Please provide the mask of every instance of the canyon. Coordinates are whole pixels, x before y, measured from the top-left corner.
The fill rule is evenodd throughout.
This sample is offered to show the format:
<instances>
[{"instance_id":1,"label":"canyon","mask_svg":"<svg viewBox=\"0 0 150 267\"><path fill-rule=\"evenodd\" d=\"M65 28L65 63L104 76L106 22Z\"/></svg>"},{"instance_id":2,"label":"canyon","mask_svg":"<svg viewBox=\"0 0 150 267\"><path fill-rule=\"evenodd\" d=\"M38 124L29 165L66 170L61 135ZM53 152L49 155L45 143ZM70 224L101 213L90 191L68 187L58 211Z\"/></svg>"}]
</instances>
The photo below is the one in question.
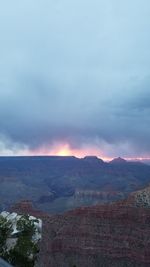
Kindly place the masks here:
<instances>
[{"instance_id":1,"label":"canyon","mask_svg":"<svg viewBox=\"0 0 150 267\"><path fill-rule=\"evenodd\" d=\"M128 162L120 158L118 158L108 163L96 157L86 157L81 159L74 157L58 157L54 156L44 157L0 157L0 209L1 211L9 209L12 204L26 199L31 201L36 209L41 210L50 214L62 213L75 208L105 203L109 203L127 198L130 193L140 189L144 186L148 185L150 180L150 166L139 162Z\"/></svg>"}]
</instances>

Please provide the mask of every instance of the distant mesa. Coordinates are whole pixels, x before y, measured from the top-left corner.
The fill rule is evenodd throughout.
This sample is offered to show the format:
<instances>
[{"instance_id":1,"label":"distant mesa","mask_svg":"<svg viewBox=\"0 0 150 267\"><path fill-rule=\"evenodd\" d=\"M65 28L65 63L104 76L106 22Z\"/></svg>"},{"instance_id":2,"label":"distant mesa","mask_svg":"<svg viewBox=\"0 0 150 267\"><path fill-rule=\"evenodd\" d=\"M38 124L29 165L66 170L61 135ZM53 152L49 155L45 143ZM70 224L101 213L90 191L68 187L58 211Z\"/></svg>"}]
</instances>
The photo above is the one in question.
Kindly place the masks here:
<instances>
[{"instance_id":1,"label":"distant mesa","mask_svg":"<svg viewBox=\"0 0 150 267\"><path fill-rule=\"evenodd\" d=\"M85 156L84 159L85 160L89 162L95 162L104 163L104 161L96 156Z\"/></svg>"},{"instance_id":2,"label":"distant mesa","mask_svg":"<svg viewBox=\"0 0 150 267\"><path fill-rule=\"evenodd\" d=\"M108 163L115 164L123 164L128 162L124 159L120 157L116 158L115 158L111 161Z\"/></svg>"}]
</instances>

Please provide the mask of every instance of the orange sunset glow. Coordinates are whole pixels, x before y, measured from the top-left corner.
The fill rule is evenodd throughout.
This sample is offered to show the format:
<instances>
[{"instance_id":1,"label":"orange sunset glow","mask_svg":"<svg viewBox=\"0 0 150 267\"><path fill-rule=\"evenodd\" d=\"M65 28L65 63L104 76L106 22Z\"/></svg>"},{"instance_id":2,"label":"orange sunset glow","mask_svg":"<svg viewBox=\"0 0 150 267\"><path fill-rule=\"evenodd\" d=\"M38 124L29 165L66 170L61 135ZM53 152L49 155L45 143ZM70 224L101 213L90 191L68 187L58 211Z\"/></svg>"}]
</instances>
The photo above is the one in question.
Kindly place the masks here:
<instances>
[{"instance_id":1,"label":"orange sunset glow","mask_svg":"<svg viewBox=\"0 0 150 267\"><path fill-rule=\"evenodd\" d=\"M86 156L97 156L97 157L102 159L105 161L110 161L114 158L120 156L118 155L113 156L115 157L110 157L104 154L105 153L98 148L94 146L87 145L80 148L73 148L67 143L56 143L58 144L54 144L50 147L42 147L38 149L30 151L29 150L27 154L33 156L40 156L38 155L45 156L74 156L79 158L83 158ZM136 156L138 157L125 157L123 158L129 161L135 161L150 160L150 157L142 157Z\"/></svg>"},{"instance_id":2,"label":"orange sunset glow","mask_svg":"<svg viewBox=\"0 0 150 267\"><path fill-rule=\"evenodd\" d=\"M93 146L85 146L81 148L73 148L67 143L57 143L59 144L51 145L53 146L49 148L47 147L41 148L37 150L33 151L30 151L30 155L41 155L58 156L75 156L79 158L82 158L89 155L92 156L96 156L103 159L104 160L108 161L112 159L113 158L107 157L106 157L100 149Z\"/></svg>"}]
</instances>

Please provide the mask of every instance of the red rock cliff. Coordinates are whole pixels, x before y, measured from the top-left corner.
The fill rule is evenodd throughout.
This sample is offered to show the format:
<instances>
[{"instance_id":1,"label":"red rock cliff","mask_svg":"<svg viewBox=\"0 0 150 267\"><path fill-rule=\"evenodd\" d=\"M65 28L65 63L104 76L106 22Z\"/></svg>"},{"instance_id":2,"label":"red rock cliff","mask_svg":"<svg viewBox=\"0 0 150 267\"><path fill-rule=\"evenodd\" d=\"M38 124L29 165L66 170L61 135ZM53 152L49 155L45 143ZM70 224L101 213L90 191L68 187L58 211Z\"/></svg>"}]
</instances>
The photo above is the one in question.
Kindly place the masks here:
<instances>
[{"instance_id":1,"label":"red rock cliff","mask_svg":"<svg viewBox=\"0 0 150 267\"><path fill-rule=\"evenodd\" d=\"M49 220L45 221L43 236L40 255L41 266L54 267L70 267L77 266L81 267L119 266L150 266L150 212L148 209L131 207L126 207L115 205L105 205L101 206L98 206L86 208L81 208L65 214L51 217Z\"/></svg>"}]
</instances>

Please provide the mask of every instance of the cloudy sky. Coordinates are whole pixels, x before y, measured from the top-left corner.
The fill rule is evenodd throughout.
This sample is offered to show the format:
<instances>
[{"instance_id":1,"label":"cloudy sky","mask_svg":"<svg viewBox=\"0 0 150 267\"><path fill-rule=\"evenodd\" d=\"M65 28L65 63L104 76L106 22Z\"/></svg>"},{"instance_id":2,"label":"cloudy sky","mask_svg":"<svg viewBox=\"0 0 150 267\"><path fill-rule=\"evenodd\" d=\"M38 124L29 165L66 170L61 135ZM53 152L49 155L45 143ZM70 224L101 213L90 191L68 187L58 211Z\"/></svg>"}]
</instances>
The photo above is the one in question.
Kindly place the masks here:
<instances>
[{"instance_id":1,"label":"cloudy sky","mask_svg":"<svg viewBox=\"0 0 150 267\"><path fill-rule=\"evenodd\" d=\"M86 154L94 154L104 157L122 156L127 157L150 157L150 0L129 0L123 1L115 0L14 0L0 1L0 155L50 154L74 154L78 156Z\"/></svg>"}]
</instances>

